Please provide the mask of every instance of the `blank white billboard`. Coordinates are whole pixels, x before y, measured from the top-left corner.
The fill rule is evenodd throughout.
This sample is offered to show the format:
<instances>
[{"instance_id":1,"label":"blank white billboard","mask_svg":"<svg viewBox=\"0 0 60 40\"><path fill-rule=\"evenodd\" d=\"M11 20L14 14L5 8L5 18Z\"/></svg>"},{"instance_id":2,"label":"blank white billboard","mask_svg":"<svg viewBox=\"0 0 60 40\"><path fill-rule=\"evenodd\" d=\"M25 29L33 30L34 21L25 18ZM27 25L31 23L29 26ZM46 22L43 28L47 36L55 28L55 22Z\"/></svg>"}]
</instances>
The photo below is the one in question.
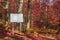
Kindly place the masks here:
<instances>
[{"instance_id":1,"label":"blank white billboard","mask_svg":"<svg viewBox=\"0 0 60 40\"><path fill-rule=\"evenodd\" d=\"M15 14L11 13L10 16L10 22L23 22L23 14L22 13L20 14Z\"/></svg>"}]
</instances>

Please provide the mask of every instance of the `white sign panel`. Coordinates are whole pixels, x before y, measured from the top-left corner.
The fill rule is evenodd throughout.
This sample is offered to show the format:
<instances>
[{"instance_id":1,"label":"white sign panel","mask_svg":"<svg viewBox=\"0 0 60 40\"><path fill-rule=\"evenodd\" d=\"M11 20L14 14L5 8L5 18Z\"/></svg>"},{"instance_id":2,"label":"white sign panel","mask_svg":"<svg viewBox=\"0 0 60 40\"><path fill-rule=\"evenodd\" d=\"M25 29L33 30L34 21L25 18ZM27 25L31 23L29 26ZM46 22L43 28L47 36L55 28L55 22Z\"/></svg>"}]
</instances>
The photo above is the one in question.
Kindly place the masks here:
<instances>
[{"instance_id":1,"label":"white sign panel","mask_svg":"<svg viewBox=\"0 0 60 40\"><path fill-rule=\"evenodd\" d=\"M10 22L23 22L23 14L10 14Z\"/></svg>"}]
</instances>

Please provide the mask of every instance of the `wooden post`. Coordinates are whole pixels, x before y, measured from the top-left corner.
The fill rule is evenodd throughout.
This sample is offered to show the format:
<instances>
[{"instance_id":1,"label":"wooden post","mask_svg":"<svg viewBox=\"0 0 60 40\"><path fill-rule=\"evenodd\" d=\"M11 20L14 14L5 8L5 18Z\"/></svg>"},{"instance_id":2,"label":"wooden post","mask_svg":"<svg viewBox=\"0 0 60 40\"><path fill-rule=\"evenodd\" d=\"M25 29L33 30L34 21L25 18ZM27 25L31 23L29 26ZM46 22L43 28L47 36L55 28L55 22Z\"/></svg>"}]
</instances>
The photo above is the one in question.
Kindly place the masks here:
<instances>
[{"instance_id":1,"label":"wooden post","mask_svg":"<svg viewBox=\"0 0 60 40\"><path fill-rule=\"evenodd\" d=\"M12 35L14 35L14 23L12 23Z\"/></svg>"},{"instance_id":2,"label":"wooden post","mask_svg":"<svg viewBox=\"0 0 60 40\"><path fill-rule=\"evenodd\" d=\"M22 23L20 21L20 35L22 31Z\"/></svg>"}]
</instances>

